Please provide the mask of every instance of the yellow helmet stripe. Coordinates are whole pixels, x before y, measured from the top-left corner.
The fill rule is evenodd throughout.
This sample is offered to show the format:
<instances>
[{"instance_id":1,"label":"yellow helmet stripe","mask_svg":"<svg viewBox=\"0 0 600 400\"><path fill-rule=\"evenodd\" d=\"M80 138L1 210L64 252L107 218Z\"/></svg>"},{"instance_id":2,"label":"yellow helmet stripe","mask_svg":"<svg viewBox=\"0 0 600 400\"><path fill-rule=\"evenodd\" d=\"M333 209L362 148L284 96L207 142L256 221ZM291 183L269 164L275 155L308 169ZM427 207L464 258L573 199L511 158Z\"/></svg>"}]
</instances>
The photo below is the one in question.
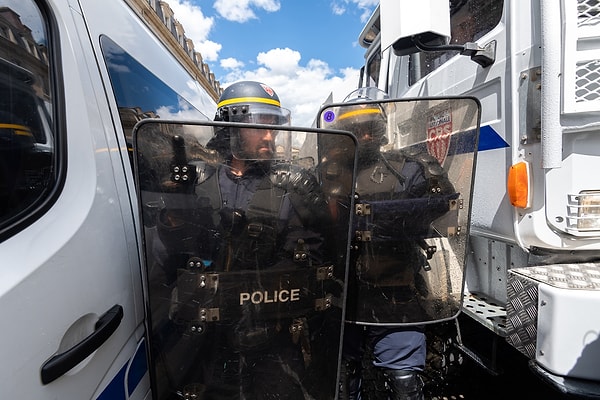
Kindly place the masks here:
<instances>
[{"instance_id":1,"label":"yellow helmet stripe","mask_svg":"<svg viewBox=\"0 0 600 400\"><path fill-rule=\"evenodd\" d=\"M28 136L33 136L28 126L26 126L18 124L12 124L0 123L0 129L13 129L15 133L15 134L19 135Z\"/></svg>"},{"instance_id":2,"label":"yellow helmet stripe","mask_svg":"<svg viewBox=\"0 0 600 400\"><path fill-rule=\"evenodd\" d=\"M381 110L374 108L364 108L366 109L362 109L350 111L343 114L338 117L339 120L341 120L352 117L369 114L382 114Z\"/></svg>"},{"instance_id":3,"label":"yellow helmet stripe","mask_svg":"<svg viewBox=\"0 0 600 400\"><path fill-rule=\"evenodd\" d=\"M217 106L218 108L232 104L239 103L260 103L272 105L280 107L280 103L278 100L259 97L243 97L237 98L227 99L219 102Z\"/></svg>"}]
</instances>

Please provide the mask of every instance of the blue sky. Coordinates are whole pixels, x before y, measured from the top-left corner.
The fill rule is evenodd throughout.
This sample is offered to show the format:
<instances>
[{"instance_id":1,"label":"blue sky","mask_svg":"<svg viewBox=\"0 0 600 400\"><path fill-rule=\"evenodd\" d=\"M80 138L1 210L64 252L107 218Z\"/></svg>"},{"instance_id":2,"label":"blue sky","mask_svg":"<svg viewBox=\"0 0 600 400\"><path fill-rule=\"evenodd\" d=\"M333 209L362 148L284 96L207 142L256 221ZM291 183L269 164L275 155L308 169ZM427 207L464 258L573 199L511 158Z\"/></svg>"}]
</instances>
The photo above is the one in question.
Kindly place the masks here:
<instances>
[{"instance_id":1,"label":"blue sky","mask_svg":"<svg viewBox=\"0 0 600 400\"><path fill-rule=\"evenodd\" d=\"M273 86L284 106L292 111L292 124L302 126L310 126L321 104L332 93L334 101L340 101L357 86L359 70L364 60L365 49L359 46L357 40L362 28L377 4L377 0L166 0L174 13L174 17L183 25L186 36L194 42L195 51L199 51L223 88L238 80L257 80Z\"/></svg>"}]
</instances>

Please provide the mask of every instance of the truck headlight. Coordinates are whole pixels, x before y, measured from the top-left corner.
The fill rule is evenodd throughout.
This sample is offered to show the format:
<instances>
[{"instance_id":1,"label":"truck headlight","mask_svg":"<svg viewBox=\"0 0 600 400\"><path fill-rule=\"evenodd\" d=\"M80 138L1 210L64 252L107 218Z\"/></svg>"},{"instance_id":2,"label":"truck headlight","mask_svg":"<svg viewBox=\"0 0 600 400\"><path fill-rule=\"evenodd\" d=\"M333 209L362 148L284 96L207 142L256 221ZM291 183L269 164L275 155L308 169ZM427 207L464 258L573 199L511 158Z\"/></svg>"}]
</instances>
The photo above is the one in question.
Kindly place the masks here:
<instances>
[{"instance_id":1,"label":"truck headlight","mask_svg":"<svg viewBox=\"0 0 600 400\"><path fill-rule=\"evenodd\" d=\"M569 195L569 203L568 207L569 223L570 228L581 232L600 231L600 191L594 190L585 190L576 195Z\"/></svg>"}]
</instances>

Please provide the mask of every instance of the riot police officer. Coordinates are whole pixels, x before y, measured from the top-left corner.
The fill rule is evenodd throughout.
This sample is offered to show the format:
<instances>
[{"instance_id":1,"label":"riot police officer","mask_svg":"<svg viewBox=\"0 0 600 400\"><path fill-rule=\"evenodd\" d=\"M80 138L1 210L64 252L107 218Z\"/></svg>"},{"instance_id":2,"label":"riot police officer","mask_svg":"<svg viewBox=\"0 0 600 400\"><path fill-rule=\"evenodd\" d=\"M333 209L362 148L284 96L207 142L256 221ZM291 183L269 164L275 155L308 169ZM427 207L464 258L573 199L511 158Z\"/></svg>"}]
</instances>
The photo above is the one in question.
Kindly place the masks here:
<instances>
[{"instance_id":1,"label":"riot police officer","mask_svg":"<svg viewBox=\"0 0 600 400\"><path fill-rule=\"evenodd\" d=\"M423 383L420 374L425 369L426 347L424 327L418 324L385 324L386 320L413 322L428 319L422 316L427 312L418 300L427 297L428 289L421 274L427 266L426 246L421 246L410 231L422 223L402 217L406 203L432 192L448 193L453 190L436 160L427 154L412 154L398 150L383 152L382 148L389 142L386 135L388 123L384 109L377 103L367 103L366 100L381 100L386 95L374 88L363 88L349 95L346 101L350 104L338 108L334 120L328 127L351 131L358 138L358 157L355 196L357 209L353 229L355 233L351 254L349 283L343 349L341 392L345 400L364 398L364 383L367 379L363 365L365 359L372 363L375 372L375 387L371 386L369 400L379 388L386 392L383 398L410 400L423 400ZM368 208L378 202L389 218L371 219ZM339 165L342 154L328 156L331 165Z\"/></svg>"},{"instance_id":2,"label":"riot police officer","mask_svg":"<svg viewBox=\"0 0 600 400\"><path fill-rule=\"evenodd\" d=\"M281 107L279 98L272 88L259 82L243 81L231 85L225 89L218 102L215 120L239 123L215 128L215 133L205 147L218 154L219 162L196 162L193 180L184 190L186 198L173 201L194 203L179 214L176 206L168 206L161 213L157 228L168 254L166 269L176 270L175 287L171 295L170 318L187 338L188 356L198 352L195 366L187 369L189 376L178 379L200 398L255 399L286 399L327 398L333 395L320 387L315 365L320 359L313 338L328 336L323 310L317 308L325 283L316 281L317 270L327 264L326 203L314 176L304 169L276 161L276 128L255 127L248 124L289 125L289 111ZM339 354L334 348L330 354Z\"/></svg>"}]
</instances>

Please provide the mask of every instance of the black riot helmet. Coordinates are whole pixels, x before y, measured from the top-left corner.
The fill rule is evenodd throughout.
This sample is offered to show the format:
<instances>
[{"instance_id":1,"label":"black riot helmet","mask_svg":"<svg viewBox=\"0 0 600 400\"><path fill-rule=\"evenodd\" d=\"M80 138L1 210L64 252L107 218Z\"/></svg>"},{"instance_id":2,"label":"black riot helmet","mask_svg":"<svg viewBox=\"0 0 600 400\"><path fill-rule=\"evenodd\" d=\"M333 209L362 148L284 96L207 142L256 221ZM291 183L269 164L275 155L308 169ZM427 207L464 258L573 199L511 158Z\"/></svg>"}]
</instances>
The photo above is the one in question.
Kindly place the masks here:
<instances>
[{"instance_id":1,"label":"black riot helmet","mask_svg":"<svg viewBox=\"0 0 600 400\"><path fill-rule=\"evenodd\" d=\"M229 86L224 90L217 103L217 109L214 120L219 121L275 125L290 125L290 111L282 107L278 96L270 86L256 81L240 81ZM216 132L214 136L207 144L208 148L217 151L227 158L231 157L232 146L237 140L235 130L230 128L224 128Z\"/></svg>"},{"instance_id":2,"label":"black riot helmet","mask_svg":"<svg viewBox=\"0 0 600 400\"><path fill-rule=\"evenodd\" d=\"M240 122L249 123L281 125L290 125L290 111L281 107L280 101L278 96L272 88L265 84L253 81L241 81L228 86L223 92L217 104L217 111L215 117L216 121Z\"/></svg>"},{"instance_id":3,"label":"black riot helmet","mask_svg":"<svg viewBox=\"0 0 600 400\"><path fill-rule=\"evenodd\" d=\"M346 130L354 133L361 143L361 136L367 134L372 137L371 143L379 147L388 143L386 134L387 130L387 119L386 114L380 104L367 101L387 99L387 95L379 89L372 87L366 88L360 88L352 92L343 101L349 104L340 106L335 120L330 127L336 129Z\"/></svg>"}]
</instances>

